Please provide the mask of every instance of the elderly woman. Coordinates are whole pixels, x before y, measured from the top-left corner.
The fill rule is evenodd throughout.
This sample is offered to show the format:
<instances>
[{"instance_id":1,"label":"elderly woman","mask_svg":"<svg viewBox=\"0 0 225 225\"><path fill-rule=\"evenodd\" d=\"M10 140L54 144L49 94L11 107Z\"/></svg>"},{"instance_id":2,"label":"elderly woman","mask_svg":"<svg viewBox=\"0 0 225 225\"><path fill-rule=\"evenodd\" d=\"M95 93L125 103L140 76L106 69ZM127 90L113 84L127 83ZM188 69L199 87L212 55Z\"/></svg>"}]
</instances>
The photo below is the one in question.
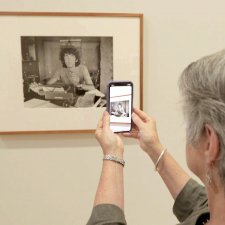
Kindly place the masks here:
<instances>
[{"instance_id":1,"label":"elderly woman","mask_svg":"<svg viewBox=\"0 0 225 225\"><path fill-rule=\"evenodd\" d=\"M198 176L205 186L202 186L187 175L161 143L158 136L155 121L149 116L140 110L135 108L132 117L135 127L134 132L125 134L125 136L136 138L140 146L149 156L155 165L155 168L158 172L175 200L173 209L175 214L182 225L225 225L225 50L203 58L189 65L183 72L179 81L179 85L183 99L183 107L187 130L186 155L187 164L190 170ZM124 147L120 136L112 133L109 127L109 115L105 112L97 127L96 133L96 137L102 148L104 156L102 171L95 199L94 208L90 219L87 225L96 224L94 225L112 224L117 225L126 224L123 209L124 205L123 186L123 165L124 167L123 155Z\"/></svg>"}]
</instances>

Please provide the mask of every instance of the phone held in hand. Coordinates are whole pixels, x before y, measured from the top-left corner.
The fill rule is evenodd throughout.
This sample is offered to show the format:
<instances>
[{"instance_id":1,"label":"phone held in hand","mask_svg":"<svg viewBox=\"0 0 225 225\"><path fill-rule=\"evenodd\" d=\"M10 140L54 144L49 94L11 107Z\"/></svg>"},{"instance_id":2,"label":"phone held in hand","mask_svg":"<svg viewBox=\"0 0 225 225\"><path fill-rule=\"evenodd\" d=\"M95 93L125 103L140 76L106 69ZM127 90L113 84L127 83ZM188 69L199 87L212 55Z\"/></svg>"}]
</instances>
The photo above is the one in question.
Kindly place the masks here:
<instances>
[{"instance_id":1,"label":"phone held in hand","mask_svg":"<svg viewBox=\"0 0 225 225\"><path fill-rule=\"evenodd\" d=\"M107 110L110 116L110 127L112 131L116 133L127 132L131 131L132 127L131 114L132 114L133 104L133 83L130 81L112 81L108 83L107 94Z\"/></svg>"}]
</instances>

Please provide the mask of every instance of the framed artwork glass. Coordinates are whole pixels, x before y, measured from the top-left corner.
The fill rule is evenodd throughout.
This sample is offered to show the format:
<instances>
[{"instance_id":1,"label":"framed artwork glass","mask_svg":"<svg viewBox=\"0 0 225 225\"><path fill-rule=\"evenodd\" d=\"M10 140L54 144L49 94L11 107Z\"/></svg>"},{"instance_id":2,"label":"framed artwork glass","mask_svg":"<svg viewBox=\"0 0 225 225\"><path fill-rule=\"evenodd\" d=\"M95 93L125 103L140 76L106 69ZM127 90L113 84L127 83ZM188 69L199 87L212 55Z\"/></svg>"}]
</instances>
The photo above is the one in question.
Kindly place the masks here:
<instances>
[{"instance_id":1,"label":"framed artwork glass","mask_svg":"<svg viewBox=\"0 0 225 225\"><path fill-rule=\"evenodd\" d=\"M2 31L0 38L1 52L0 51L1 62L0 105L0 134L47 133L63 133L68 132L85 133L94 132L97 123L106 107L107 85L110 80L131 80L134 85L134 105L142 109L143 105L143 14L123 13L71 13L49 12L0 12L0 24Z\"/></svg>"}]
</instances>

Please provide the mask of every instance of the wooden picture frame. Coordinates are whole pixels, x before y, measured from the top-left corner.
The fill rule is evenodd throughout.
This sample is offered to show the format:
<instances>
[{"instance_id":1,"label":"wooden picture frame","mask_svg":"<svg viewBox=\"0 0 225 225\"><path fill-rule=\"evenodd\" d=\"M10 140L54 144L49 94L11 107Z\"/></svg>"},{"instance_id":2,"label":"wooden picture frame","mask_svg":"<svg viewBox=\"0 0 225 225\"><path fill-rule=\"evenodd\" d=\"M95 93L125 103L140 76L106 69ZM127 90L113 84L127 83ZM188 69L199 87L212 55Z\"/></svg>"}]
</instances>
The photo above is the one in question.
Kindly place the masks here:
<instances>
[{"instance_id":1,"label":"wooden picture frame","mask_svg":"<svg viewBox=\"0 0 225 225\"><path fill-rule=\"evenodd\" d=\"M1 79L0 88L1 92L0 99L0 134L23 134L46 133L92 133L105 108L106 87L109 80L131 80L134 84L134 106L143 109L143 14L129 13L111 13L35 12L0 12L0 25L3 31L0 37L1 53ZM56 76L55 68L61 66L58 51L69 46L75 47L80 50L81 59L80 65L85 65L90 76L95 90L85 90L85 94L73 88L63 86L63 92L59 83L46 85L46 80ZM84 80L81 86L85 86L86 75L82 75L78 81ZM70 103L75 100L74 96L78 96L75 103Z\"/></svg>"}]
</instances>

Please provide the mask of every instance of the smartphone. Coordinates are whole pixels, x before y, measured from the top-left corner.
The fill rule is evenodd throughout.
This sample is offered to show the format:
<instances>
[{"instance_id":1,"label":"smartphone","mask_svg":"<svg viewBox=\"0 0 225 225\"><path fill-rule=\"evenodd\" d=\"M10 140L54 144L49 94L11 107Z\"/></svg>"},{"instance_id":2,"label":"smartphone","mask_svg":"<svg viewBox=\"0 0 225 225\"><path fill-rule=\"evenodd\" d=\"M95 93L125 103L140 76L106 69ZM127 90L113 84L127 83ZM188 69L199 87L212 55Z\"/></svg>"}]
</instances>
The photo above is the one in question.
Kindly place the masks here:
<instances>
[{"instance_id":1,"label":"smartphone","mask_svg":"<svg viewBox=\"0 0 225 225\"><path fill-rule=\"evenodd\" d=\"M110 127L112 131L116 133L127 132L131 131L132 127L131 117L133 106L133 83L130 81L112 81L108 83L107 94L107 110L110 116Z\"/></svg>"}]
</instances>

